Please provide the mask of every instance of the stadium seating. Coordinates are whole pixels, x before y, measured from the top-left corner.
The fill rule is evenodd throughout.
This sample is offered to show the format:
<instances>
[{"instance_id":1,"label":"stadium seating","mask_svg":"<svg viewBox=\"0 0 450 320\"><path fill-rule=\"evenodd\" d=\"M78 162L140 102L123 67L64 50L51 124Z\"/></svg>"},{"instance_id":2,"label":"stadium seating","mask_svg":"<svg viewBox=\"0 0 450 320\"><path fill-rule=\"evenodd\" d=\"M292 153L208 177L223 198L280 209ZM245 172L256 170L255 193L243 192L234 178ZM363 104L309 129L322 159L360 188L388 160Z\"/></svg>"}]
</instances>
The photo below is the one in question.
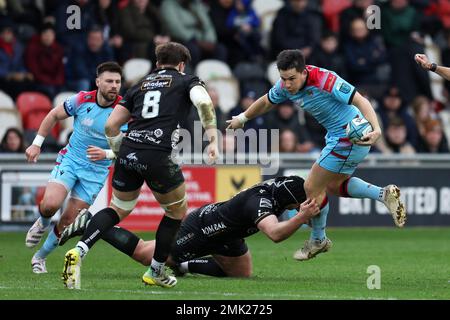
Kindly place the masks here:
<instances>
[{"instance_id":1,"label":"stadium seating","mask_svg":"<svg viewBox=\"0 0 450 320\"><path fill-rule=\"evenodd\" d=\"M0 140L3 139L3 136L5 132L6 132L8 128L14 127L19 129L22 130L22 123L20 115L18 111L14 109L4 108L0 108Z\"/></svg>"},{"instance_id":2,"label":"stadium seating","mask_svg":"<svg viewBox=\"0 0 450 320\"><path fill-rule=\"evenodd\" d=\"M258 16L260 17L266 13L269 12L277 11L281 8L282 8L284 4L284 0L270 0L272 1L264 0L253 0L252 5L253 8Z\"/></svg>"},{"instance_id":3,"label":"stadium seating","mask_svg":"<svg viewBox=\"0 0 450 320\"><path fill-rule=\"evenodd\" d=\"M274 85L279 79L279 74L278 69L276 65L276 61L275 61L271 63L270 63L267 68L267 77L271 84Z\"/></svg>"},{"instance_id":4,"label":"stadium seating","mask_svg":"<svg viewBox=\"0 0 450 320\"><path fill-rule=\"evenodd\" d=\"M38 92L22 92L17 98L16 102L17 108L20 114L22 119L23 129L27 131L37 131L42 121L48 113L52 108L52 104L49 98L43 94ZM56 139L58 136L59 130L59 124L56 124L51 133Z\"/></svg>"},{"instance_id":5,"label":"stadium seating","mask_svg":"<svg viewBox=\"0 0 450 320\"><path fill-rule=\"evenodd\" d=\"M208 59L202 61L198 63L195 69L195 74L201 79L206 82L213 79L224 78L232 77L232 72L230 68L226 63L219 60L212 59Z\"/></svg>"},{"instance_id":6,"label":"stadium seating","mask_svg":"<svg viewBox=\"0 0 450 320\"><path fill-rule=\"evenodd\" d=\"M220 78L214 79L207 81L207 88L214 88L218 92L219 100L219 104L223 112L226 113L230 110L237 105L240 97L239 84L237 80L232 77L227 78Z\"/></svg>"},{"instance_id":7,"label":"stadium seating","mask_svg":"<svg viewBox=\"0 0 450 320\"><path fill-rule=\"evenodd\" d=\"M15 109L15 105L13 99L6 93L4 91L0 91L0 108L5 109Z\"/></svg>"},{"instance_id":8,"label":"stadium seating","mask_svg":"<svg viewBox=\"0 0 450 320\"><path fill-rule=\"evenodd\" d=\"M151 61L146 59L138 58L133 58L126 61L123 68L123 73L125 81L127 86L131 86L132 85L141 79L145 76L151 71L152 65Z\"/></svg>"},{"instance_id":9,"label":"stadium seating","mask_svg":"<svg viewBox=\"0 0 450 320\"><path fill-rule=\"evenodd\" d=\"M241 92L254 91L258 97L264 95L270 89L270 85L266 78L266 72L262 66L257 63L244 62L237 64L233 71L235 77L239 80Z\"/></svg>"}]
</instances>

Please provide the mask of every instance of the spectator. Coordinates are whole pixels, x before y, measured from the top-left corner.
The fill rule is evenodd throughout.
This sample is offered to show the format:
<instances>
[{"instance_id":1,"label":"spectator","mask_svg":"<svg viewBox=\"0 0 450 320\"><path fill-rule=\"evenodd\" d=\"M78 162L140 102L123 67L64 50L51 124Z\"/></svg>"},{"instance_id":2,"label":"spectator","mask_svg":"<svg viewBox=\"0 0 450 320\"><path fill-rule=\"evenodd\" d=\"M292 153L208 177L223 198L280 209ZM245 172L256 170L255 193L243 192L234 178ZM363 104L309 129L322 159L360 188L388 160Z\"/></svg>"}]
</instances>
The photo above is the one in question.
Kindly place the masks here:
<instances>
[{"instance_id":1,"label":"spectator","mask_svg":"<svg viewBox=\"0 0 450 320\"><path fill-rule=\"evenodd\" d=\"M321 22L321 18L311 11L307 9L308 4L308 0L289 0L284 7L279 10L273 24L271 39L272 57L276 57L279 52L285 49L300 49L307 60L312 53L312 49L320 42L322 24Z\"/></svg>"},{"instance_id":2,"label":"spectator","mask_svg":"<svg viewBox=\"0 0 450 320\"><path fill-rule=\"evenodd\" d=\"M256 91L246 91L241 97L239 105L234 108L230 110L227 119L232 119L232 117L236 116L243 112L256 100L257 96ZM263 129L267 128L265 119L262 115L252 119L246 122L244 129L245 132L253 130L253 131L257 136L259 129ZM238 152L242 152L240 146L245 146L245 152L256 151L255 146L249 144L249 139L245 139L245 145L240 144L241 141L238 141Z\"/></svg>"},{"instance_id":3,"label":"spectator","mask_svg":"<svg viewBox=\"0 0 450 320\"><path fill-rule=\"evenodd\" d=\"M66 68L67 87L71 90L76 91L87 91L94 87L95 87L96 71L96 67L103 62L114 60L112 50L108 43L104 41L103 34L103 30L97 26L95 26L88 32L87 47L81 46L73 49L68 61Z\"/></svg>"},{"instance_id":4,"label":"spectator","mask_svg":"<svg viewBox=\"0 0 450 320\"><path fill-rule=\"evenodd\" d=\"M93 7L93 3L88 0L60 0L54 10L51 14L55 17L57 41L67 49L67 53L71 52L74 48L78 48L81 46L85 46L86 40L88 33L96 24ZM75 6L79 9L76 11L71 11L67 12L69 7L74 8L71 6ZM74 14L77 14L76 20Z\"/></svg>"},{"instance_id":5,"label":"spectator","mask_svg":"<svg viewBox=\"0 0 450 320\"><path fill-rule=\"evenodd\" d=\"M123 37L119 33L120 28L119 23L119 11L116 3L112 0L99 0L94 6L94 17L97 23L103 30L103 36L108 42L111 47L114 51L114 54L119 62L122 63L126 60L123 44Z\"/></svg>"},{"instance_id":6,"label":"spectator","mask_svg":"<svg viewBox=\"0 0 450 320\"><path fill-rule=\"evenodd\" d=\"M445 66L450 66L450 29L447 29L445 33L446 44L446 48L443 50L441 55L442 57L442 64ZM450 81L445 81L445 88L447 92L447 94L446 92L449 102L450 100Z\"/></svg>"},{"instance_id":7,"label":"spectator","mask_svg":"<svg viewBox=\"0 0 450 320\"><path fill-rule=\"evenodd\" d=\"M15 128L11 128L7 129L2 139L0 147L0 152L3 153L24 153L26 148L24 138L22 133L19 129Z\"/></svg>"},{"instance_id":8,"label":"spectator","mask_svg":"<svg viewBox=\"0 0 450 320\"><path fill-rule=\"evenodd\" d=\"M338 47L339 45L337 36L333 33L328 31L329 32L324 32L321 38L320 45L319 47L315 49L308 62L310 64L321 67L326 69L331 70L338 74L345 79L347 78L347 70L345 66L344 58L339 52Z\"/></svg>"},{"instance_id":9,"label":"spectator","mask_svg":"<svg viewBox=\"0 0 450 320\"><path fill-rule=\"evenodd\" d=\"M0 22L0 88L7 93L14 99L22 92L32 90L33 86L33 75L26 70L24 63L24 49L21 43L16 38L13 28L14 26L13 21L8 18L2 18Z\"/></svg>"},{"instance_id":10,"label":"spectator","mask_svg":"<svg viewBox=\"0 0 450 320\"><path fill-rule=\"evenodd\" d=\"M239 58L239 60L234 60L234 62L241 62L242 60L251 61L261 60L263 55L263 50L260 43L261 39L261 36L259 32L260 20L251 6L251 0L236 0L227 18L226 24L227 28L234 30L234 38L240 50L235 52L238 56L233 58Z\"/></svg>"},{"instance_id":11,"label":"spectator","mask_svg":"<svg viewBox=\"0 0 450 320\"><path fill-rule=\"evenodd\" d=\"M279 129L280 131L287 130L294 133L296 137L296 152L311 152L315 147L314 143L311 140L309 133L304 125L301 125L299 121L298 115L294 107L292 102L287 101L283 103L278 105L274 111L268 114L267 127L271 129Z\"/></svg>"},{"instance_id":12,"label":"spectator","mask_svg":"<svg viewBox=\"0 0 450 320\"><path fill-rule=\"evenodd\" d=\"M408 0L392 0L381 8L381 32L388 50L393 82L399 89L403 99L406 103L410 103L416 95L424 95L432 99L432 95L430 85L430 79L428 73L419 66L415 62L412 58L416 52L424 52L423 39L419 32L420 28L421 14L409 4Z\"/></svg>"},{"instance_id":13,"label":"spectator","mask_svg":"<svg viewBox=\"0 0 450 320\"><path fill-rule=\"evenodd\" d=\"M156 59L154 51L156 46L159 44L170 42L170 37L165 34L158 9L151 4L149 0L132 0L120 13L120 29L127 46L130 45L131 57L150 59L155 65Z\"/></svg>"},{"instance_id":14,"label":"spectator","mask_svg":"<svg viewBox=\"0 0 450 320\"><path fill-rule=\"evenodd\" d=\"M380 37L370 34L367 28L365 20L361 18L356 18L351 23L351 27L350 38L343 43L343 49L347 68L349 75L349 81L353 83L357 86L364 86L371 95L380 96L375 93L381 82L377 75L377 70L386 60L386 50L384 46L383 41Z\"/></svg>"},{"instance_id":15,"label":"spectator","mask_svg":"<svg viewBox=\"0 0 450 320\"><path fill-rule=\"evenodd\" d=\"M284 153L293 153L297 152L298 144L297 136L296 135L292 130L288 129L284 129L280 131L280 133L279 152Z\"/></svg>"},{"instance_id":16,"label":"spectator","mask_svg":"<svg viewBox=\"0 0 450 320\"><path fill-rule=\"evenodd\" d=\"M385 130L385 137L387 148L384 152L391 153L412 154L416 153L414 147L408 142L406 138L407 134L407 129L405 124L403 120L398 117L393 117L389 122Z\"/></svg>"},{"instance_id":17,"label":"spectator","mask_svg":"<svg viewBox=\"0 0 450 320\"><path fill-rule=\"evenodd\" d=\"M424 133L420 140L418 149L417 147L418 152L427 153L448 153L449 151L448 141L446 140L441 122L437 120L430 119L425 122L424 129Z\"/></svg>"},{"instance_id":18,"label":"spectator","mask_svg":"<svg viewBox=\"0 0 450 320\"><path fill-rule=\"evenodd\" d=\"M406 128L407 136L407 140L413 145L417 145L418 133L416 125L414 120L411 115L407 111L407 105L403 101L400 95L398 88L395 87L391 87L380 103L380 108L377 110L380 116L382 123L383 127L386 129L391 119L396 118L400 118L403 120L403 124Z\"/></svg>"},{"instance_id":19,"label":"spectator","mask_svg":"<svg viewBox=\"0 0 450 320\"><path fill-rule=\"evenodd\" d=\"M27 67L32 74L36 82L36 88L46 94L51 98L61 91L63 85L65 80L64 75L64 66L63 62L64 52L63 48L55 40L55 32L54 25L50 23L47 23L43 25L39 34L33 36L26 50L25 59Z\"/></svg>"},{"instance_id":20,"label":"spectator","mask_svg":"<svg viewBox=\"0 0 450 320\"><path fill-rule=\"evenodd\" d=\"M423 136L425 133L425 123L430 119L435 119L437 116L433 109L431 102L427 97L423 96L417 96L411 104L417 129L420 136Z\"/></svg>"},{"instance_id":21,"label":"spectator","mask_svg":"<svg viewBox=\"0 0 450 320\"><path fill-rule=\"evenodd\" d=\"M164 0L161 5L161 14L164 22L168 29L170 36L176 41L183 43L190 51L192 59L192 65L194 66L202 59L210 58L225 61L227 60L227 55L226 48L217 41L217 35L212 22L208 14L206 6L199 0Z\"/></svg>"},{"instance_id":22,"label":"spectator","mask_svg":"<svg viewBox=\"0 0 450 320\"><path fill-rule=\"evenodd\" d=\"M351 36L351 23L354 19L359 18L366 20L366 11L369 6L374 4L374 0L353 0L353 5L350 7L342 11L340 15L340 41L343 42L348 40Z\"/></svg>"}]
</instances>

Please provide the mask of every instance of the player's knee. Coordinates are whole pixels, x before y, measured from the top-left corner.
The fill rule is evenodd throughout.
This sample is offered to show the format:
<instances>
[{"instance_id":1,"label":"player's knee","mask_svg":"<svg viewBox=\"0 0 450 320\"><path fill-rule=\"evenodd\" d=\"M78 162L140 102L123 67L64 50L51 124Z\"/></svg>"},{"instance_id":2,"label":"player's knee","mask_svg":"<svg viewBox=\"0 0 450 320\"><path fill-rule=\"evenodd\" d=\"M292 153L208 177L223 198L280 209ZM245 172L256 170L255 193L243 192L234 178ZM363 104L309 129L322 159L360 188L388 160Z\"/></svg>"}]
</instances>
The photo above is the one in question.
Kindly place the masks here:
<instances>
[{"instance_id":1,"label":"player's knee","mask_svg":"<svg viewBox=\"0 0 450 320\"><path fill-rule=\"evenodd\" d=\"M187 199L186 194L183 198L175 202L167 204L161 204L161 206L165 211L166 215L170 217L171 218L178 219L182 219L185 215L187 211Z\"/></svg>"},{"instance_id":2,"label":"player's knee","mask_svg":"<svg viewBox=\"0 0 450 320\"><path fill-rule=\"evenodd\" d=\"M61 204L57 201L56 200L51 198L52 197L45 197L40 204L40 211L42 215L46 217L50 217L54 215L60 208Z\"/></svg>"}]
</instances>

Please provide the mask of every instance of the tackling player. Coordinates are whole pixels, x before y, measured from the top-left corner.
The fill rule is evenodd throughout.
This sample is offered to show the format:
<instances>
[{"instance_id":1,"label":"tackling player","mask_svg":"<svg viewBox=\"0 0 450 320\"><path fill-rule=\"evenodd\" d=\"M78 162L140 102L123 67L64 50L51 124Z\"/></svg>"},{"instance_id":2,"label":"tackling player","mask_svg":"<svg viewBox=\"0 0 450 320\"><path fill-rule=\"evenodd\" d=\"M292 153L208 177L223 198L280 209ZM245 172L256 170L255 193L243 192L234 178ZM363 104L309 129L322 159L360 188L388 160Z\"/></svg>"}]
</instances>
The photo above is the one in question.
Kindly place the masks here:
<instances>
[{"instance_id":1,"label":"tackling player","mask_svg":"<svg viewBox=\"0 0 450 320\"><path fill-rule=\"evenodd\" d=\"M270 239L275 242L280 242L291 236L302 224L306 223L319 212L319 208L315 200L307 200L303 185L305 180L296 176L289 176L268 180L242 191L229 200L224 202L209 204L195 210L185 217L181 225L170 252L169 265L179 273L183 274L188 272L220 277L249 277L252 272L252 258L244 239L249 236L261 231ZM144 241L128 230L116 226L108 230L103 234L102 238L119 250L146 266L150 264L155 248L155 241ZM60 244L61 246L71 237L82 234L91 216L89 212L85 210L63 233ZM287 209L299 209L298 214L286 221L279 222L278 217Z\"/></svg>"},{"instance_id":2,"label":"tackling player","mask_svg":"<svg viewBox=\"0 0 450 320\"><path fill-rule=\"evenodd\" d=\"M74 117L74 129L68 144L59 153L49 181L46 187L42 201L38 205L40 216L29 230L26 236L26 246L30 248L37 246L51 221L51 217L61 208L69 192L71 192L67 205L59 221L50 232L42 247L34 254L31 261L33 273L46 273L46 257L56 248L60 234L66 226L73 222L79 211L84 208L88 208L94 201L104 184L109 172L108 168L111 164L112 153L108 153L109 158L94 163L86 156L90 146L96 146L100 148L107 148L108 144L105 135L105 122L121 98L118 94L121 87L122 69L116 62L106 62L98 65L96 83L98 89L90 92L81 92L69 98L62 104L52 109L44 119L32 144L25 152L29 162L36 162L40 154L43 141L57 122L72 116Z\"/></svg>"},{"instance_id":3,"label":"tackling player","mask_svg":"<svg viewBox=\"0 0 450 320\"><path fill-rule=\"evenodd\" d=\"M117 106L106 123L106 133L109 145L117 157L112 183L113 195L109 207L98 212L93 218L76 247L66 253L62 278L67 288L80 288L81 262L89 250L104 233L131 213L138 199L144 180L165 212L156 232L155 250L150 267L143 277L144 283L166 287L174 287L177 282L176 278L166 274L164 266L172 243L187 209L187 204L184 179L180 167L171 159L171 152L178 142L177 130L181 121L187 117L192 103L197 108L202 124L209 138L208 152L209 160L214 161L218 155L216 121L214 107L202 81L198 77L184 74L185 65L190 59L189 49L178 43L170 42L156 47L157 69L129 89L122 103ZM130 120L126 138L118 129Z\"/></svg>"},{"instance_id":4,"label":"tackling player","mask_svg":"<svg viewBox=\"0 0 450 320\"><path fill-rule=\"evenodd\" d=\"M280 80L272 87L268 93L257 100L244 112L228 121L228 128L235 129L242 128L246 121L268 112L276 105L290 99L298 107L302 108L313 115L319 123L323 125L327 131L326 144L319 157L312 167L305 183L305 188L308 198L316 199L321 205L320 215L312 219L312 230L310 239L305 242L305 246L294 254L294 258L298 260L307 260L322 252L328 251L332 244L325 234L326 220L329 209L327 193L333 194L344 197L367 198L383 202L391 213L397 226L402 228L406 219L406 213L405 208L400 199L400 189L394 185L389 185L384 188L370 184L356 177L351 177L357 166L367 155L371 145L377 141L381 134L381 130L374 110L369 101L357 92L355 88L332 71L305 64L305 60L300 50L284 50L277 56L277 65L280 75ZM346 126L353 118L365 116L372 126L373 131L369 133L357 144L352 144L346 136L345 130Z\"/></svg>"}]
</instances>

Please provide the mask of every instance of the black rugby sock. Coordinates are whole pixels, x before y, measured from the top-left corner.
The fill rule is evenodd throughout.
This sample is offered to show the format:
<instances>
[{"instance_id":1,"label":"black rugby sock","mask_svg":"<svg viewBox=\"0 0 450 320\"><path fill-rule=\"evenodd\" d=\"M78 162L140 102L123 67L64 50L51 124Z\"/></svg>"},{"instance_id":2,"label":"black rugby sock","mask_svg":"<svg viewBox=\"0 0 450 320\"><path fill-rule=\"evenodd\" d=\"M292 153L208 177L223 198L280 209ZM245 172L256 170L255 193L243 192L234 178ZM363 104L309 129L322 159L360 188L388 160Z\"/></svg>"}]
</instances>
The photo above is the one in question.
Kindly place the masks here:
<instances>
[{"instance_id":1,"label":"black rugby sock","mask_svg":"<svg viewBox=\"0 0 450 320\"><path fill-rule=\"evenodd\" d=\"M170 253L173 242L181 224L181 220L172 219L164 215L159 225L157 230L155 239L156 241L155 246L155 250L154 254L153 259L160 263L164 263L167 259Z\"/></svg>"},{"instance_id":2,"label":"black rugby sock","mask_svg":"<svg viewBox=\"0 0 450 320\"><path fill-rule=\"evenodd\" d=\"M133 254L139 242L140 238L130 231L117 226L115 226L108 230L103 234L102 239L123 253L131 257Z\"/></svg>"},{"instance_id":3,"label":"black rugby sock","mask_svg":"<svg viewBox=\"0 0 450 320\"><path fill-rule=\"evenodd\" d=\"M105 232L120 222L120 218L114 209L108 207L99 211L98 213L93 216L88 225L80 241L86 244L90 248L101 238Z\"/></svg>"}]
</instances>

